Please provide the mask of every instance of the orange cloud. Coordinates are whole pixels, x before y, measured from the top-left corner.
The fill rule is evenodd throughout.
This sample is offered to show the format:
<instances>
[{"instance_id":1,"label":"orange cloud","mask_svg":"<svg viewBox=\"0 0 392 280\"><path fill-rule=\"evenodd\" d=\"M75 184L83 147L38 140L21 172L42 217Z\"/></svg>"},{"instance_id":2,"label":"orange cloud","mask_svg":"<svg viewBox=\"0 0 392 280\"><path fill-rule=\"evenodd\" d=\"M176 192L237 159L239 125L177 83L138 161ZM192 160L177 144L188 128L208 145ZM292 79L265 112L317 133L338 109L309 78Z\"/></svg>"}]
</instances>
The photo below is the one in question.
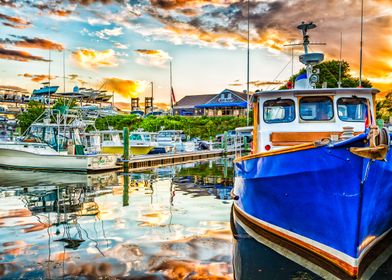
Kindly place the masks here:
<instances>
[{"instance_id":1,"label":"orange cloud","mask_svg":"<svg viewBox=\"0 0 392 280\"><path fill-rule=\"evenodd\" d=\"M111 77L113 78L105 78L104 81L104 86L106 90L115 92L126 98L135 97L139 95L145 90L147 86L147 82L143 81L136 80L136 81L131 80L127 80L119 78Z\"/></svg>"},{"instance_id":2,"label":"orange cloud","mask_svg":"<svg viewBox=\"0 0 392 280\"><path fill-rule=\"evenodd\" d=\"M61 10L52 10L51 9L50 14L56 15L62 17L66 17L68 16L73 12L69 10L63 10L59 9Z\"/></svg>"},{"instance_id":3,"label":"orange cloud","mask_svg":"<svg viewBox=\"0 0 392 280\"><path fill-rule=\"evenodd\" d=\"M26 73L22 74L18 74L18 76L23 76L21 77L29 78L31 81L36 82L40 82L50 80L56 79L58 77L56 76L51 76L44 74L33 74Z\"/></svg>"},{"instance_id":4,"label":"orange cloud","mask_svg":"<svg viewBox=\"0 0 392 280\"><path fill-rule=\"evenodd\" d=\"M14 17L10 16L0 13L0 20L6 21L7 22L3 22L3 25L16 28L23 28L30 27L31 25L31 23L27 21L17 17Z\"/></svg>"},{"instance_id":5,"label":"orange cloud","mask_svg":"<svg viewBox=\"0 0 392 280\"><path fill-rule=\"evenodd\" d=\"M143 65L156 66L161 67L165 65L171 58L168 53L161 50L140 49L134 51L140 56L136 59L136 62Z\"/></svg>"},{"instance_id":6,"label":"orange cloud","mask_svg":"<svg viewBox=\"0 0 392 280\"><path fill-rule=\"evenodd\" d=\"M7 49L3 48L0 44L0 59L14 60L23 62L32 61L43 61L48 62L48 60L43 58L44 57L36 56L35 56L27 52L23 51Z\"/></svg>"},{"instance_id":7,"label":"orange cloud","mask_svg":"<svg viewBox=\"0 0 392 280\"><path fill-rule=\"evenodd\" d=\"M78 64L83 67L90 68L109 67L113 67L118 65L116 56L114 51L111 49L100 51L95 50L91 49L81 49L72 53L72 57L74 61Z\"/></svg>"},{"instance_id":8,"label":"orange cloud","mask_svg":"<svg viewBox=\"0 0 392 280\"><path fill-rule=\"evenodd\" d=\"M249 1L250 9L249 19L251 26L250 43L253 48L264 47L274 51L287 52L283 45L293 38L297 38L299 42L303 39L296 27L302 20L307 21L311 20L320 26L315 30L310 32L311 40L317 42L326 42L327 46L319 47L312 47L314 51L321 50L326 53L326 59L335 59L339 57L340 33L343 32L343 57L352 67L354 75L358 75L359 61L359 51L360 7L356 0L341 1L335 0L321 2L297 0L289 1L272 0L270 1ZM162 23L166 32L161 32L167 39L179 44L196 44L207 46L227 48L246 47L247 39L246 23L248 18L247 7L248 1L217 1L151 0L154 9L149 10L150 15ZM364 76L375 83L381 84L378 79L388 80L392 71L392 18L390 14L392 7L392 1L380 0L366 3L365 9L364 56ZM182 8L193 8L198 7L198 13L190 14L185 18L177 15L182 13ZM203 8L208 5L208 9ZM166 10L171 10L169 14Z\"/></svg>"},{"instance_id":9,"label":"orange cloud","mask_svg":"<svg viewBox=\"0 0 392 280\"><path fill-rule=\"evenodd\" d=\"M4 38L3 43L9 43L14 45L18 47L30 48L34 48L52 50L62 51L65 47L63 45L49 40L35 37L36 38L31 38L24 36L12 36L19 39L17 40L5 39Z\"/></svg>"},{"instance_id":10,"label":"orange cloud","mask_svg":"<svg viewBox=\"0 0 392 280\"><path fill-rule=\"evenodd\" d=\"M226 5L228 4L237 2L239 0L152 0L150 1L153 6L165 9L173 9L185 7L197 6L215 4L222 5Z\"/></svg>"}]
</instances>

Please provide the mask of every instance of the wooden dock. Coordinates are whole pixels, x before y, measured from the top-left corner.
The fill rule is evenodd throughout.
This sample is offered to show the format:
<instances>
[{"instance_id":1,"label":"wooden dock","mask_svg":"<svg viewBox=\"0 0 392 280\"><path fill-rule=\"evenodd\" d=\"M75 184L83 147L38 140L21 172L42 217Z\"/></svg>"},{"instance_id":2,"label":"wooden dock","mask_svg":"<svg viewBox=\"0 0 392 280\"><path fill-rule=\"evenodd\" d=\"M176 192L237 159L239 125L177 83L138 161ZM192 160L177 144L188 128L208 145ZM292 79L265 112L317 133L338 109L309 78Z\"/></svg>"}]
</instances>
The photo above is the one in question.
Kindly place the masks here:
<instances>
[{"instance_id":1,"label":"wooden dock","mask_svg":"<svg viewBox=\"0 0 392 280\"><path fill-rule=\"evenodd\" d=\"M234 154L234 151L226 151L222 149L218 149L216 150L201 151L189 152L183 152L162 154L150 155L143 155L133 156L128 160L121 160L124 166L128 163L128 169L131 170L146 169L163 166L180 164L208 159L211 159Z\"/></svg>"}]
</instances>

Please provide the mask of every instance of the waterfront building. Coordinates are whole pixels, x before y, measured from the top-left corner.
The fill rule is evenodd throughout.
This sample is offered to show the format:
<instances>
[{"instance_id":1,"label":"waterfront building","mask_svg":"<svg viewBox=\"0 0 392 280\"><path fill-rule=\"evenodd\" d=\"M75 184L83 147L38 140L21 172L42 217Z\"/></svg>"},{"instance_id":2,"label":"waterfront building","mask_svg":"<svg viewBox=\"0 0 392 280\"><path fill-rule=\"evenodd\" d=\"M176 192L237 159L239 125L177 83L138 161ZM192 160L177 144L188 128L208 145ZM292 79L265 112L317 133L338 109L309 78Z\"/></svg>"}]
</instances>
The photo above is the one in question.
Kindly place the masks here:
<instances>
[{"instance_id":1,"label":"waterfront building","mask_svg":"<svg viewBox=\"0 0 392 280\"><path fill-rule=\"evenodd\" d=\"M217 94L193 95L189 95L184 97L176 103L173 107L173 111L175 115L204 116L246 116L247 98L246 92L244 93L228 89L224 89L223 91Z\"/></svg>"}]
</instances>

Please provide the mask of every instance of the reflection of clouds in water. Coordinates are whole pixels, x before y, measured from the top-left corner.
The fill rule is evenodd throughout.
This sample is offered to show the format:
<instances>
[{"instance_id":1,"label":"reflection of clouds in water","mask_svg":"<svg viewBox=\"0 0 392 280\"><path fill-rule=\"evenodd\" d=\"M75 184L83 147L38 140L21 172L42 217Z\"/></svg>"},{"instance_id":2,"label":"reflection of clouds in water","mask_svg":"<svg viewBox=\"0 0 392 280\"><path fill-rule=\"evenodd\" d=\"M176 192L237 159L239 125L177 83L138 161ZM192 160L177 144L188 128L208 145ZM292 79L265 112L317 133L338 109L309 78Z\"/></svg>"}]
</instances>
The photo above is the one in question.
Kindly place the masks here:
<instances>
[{"instance_id":1,"label":"reflection of clouds in water","mask_svg":"<svg viewBox=\"0 0 392 280\"><path fill-rule=\"evenodd\" d=\"M176 189L174 198L173 186L170 179L164 178L153 181L153 186L140 182L131 184L129 188L129 206L123 207L123 188L118 186L107 188L71 188L84 191L74 202L76 206L67 208L67 214L61 213L59 221L68 223L55 226L58 216L56 208L45 208L52 213L42 213L43 209L35 207L30 213L20 198L27 192L21 189L10 194L10 197L0 197L0 206L6 204L7 211L0 210L0 225L2 232L0 236L0 251L4 253L0 258L6 258L24 266L1 265L7 272L7 277L16 278L20 277L29 278L30 273L34 273L34 277L45 277L57 278L63 276L63 272L71 277L78 276L94 279L101 276L108 276L127 279L177 279L182 275L191 279L227 279L231 274L231 240L228 223L218 219L227 220L228 206L217 202L213 195L202 190L203 195L196 198L186 195L187 189L185 185L183 190ZM67 240L84 240L74 248L67 248ZM69 187L61 188L62 193L69 195ZM50 191L45 187L39 187L44 191ZM15 230L22 235L14 235ZM50 204L56 206L54 199ZM56 194L56 190L52 190L52 194ZM24 240L25 244L17 241ZM52 227L47 228L50 223Z\"/></svg>"}]
</instances>

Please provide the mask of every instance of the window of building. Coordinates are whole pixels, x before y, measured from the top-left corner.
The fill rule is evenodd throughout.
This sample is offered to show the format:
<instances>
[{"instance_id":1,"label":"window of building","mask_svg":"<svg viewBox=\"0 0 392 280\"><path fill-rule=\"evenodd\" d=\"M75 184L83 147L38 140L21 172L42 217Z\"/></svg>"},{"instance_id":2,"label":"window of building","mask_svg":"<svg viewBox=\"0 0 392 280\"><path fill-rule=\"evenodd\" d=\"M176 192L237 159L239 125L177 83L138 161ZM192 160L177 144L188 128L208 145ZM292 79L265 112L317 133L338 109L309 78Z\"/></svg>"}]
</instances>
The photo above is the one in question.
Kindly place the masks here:
<instances>
[{"instance_id":1,"label":"window of building","mask_svg":"<svg viewBox=\"0 0 392 280\"><path fill-rule=\"evenodd\" d=\"M265 101L263 105L264 117L264 121L267 123L285 123L292 122L295 118L295 104L293 100L289 99L274 99L276 100L271 100Z\"/></svg>"},{"instance_id":2,"label":"window of building","mask_svg":"<svg viewBox=\"0 0 392 280\"><path fill-rule=\"evenodd\" d=\"M333 108L333 102L331 98L327 96L314 96L310 97L304 97L300 99L299 109L300 113L300 119L307 121L327 121L332 119L334 115Z\"/></svg>"},{"instance_id":3,"label":"window of building","mask_svg":"<svg viewBox=\"0 0 392 280\"><path fill-rule=\"evenodd\" d=\"M364 121L366 117L367 105L367 99L365 98L358 98L354 97L346 98L347 97L338 99L337 103L338 115L340 120L350 122L360 122Z\"/></svg>"}]
</instances>

